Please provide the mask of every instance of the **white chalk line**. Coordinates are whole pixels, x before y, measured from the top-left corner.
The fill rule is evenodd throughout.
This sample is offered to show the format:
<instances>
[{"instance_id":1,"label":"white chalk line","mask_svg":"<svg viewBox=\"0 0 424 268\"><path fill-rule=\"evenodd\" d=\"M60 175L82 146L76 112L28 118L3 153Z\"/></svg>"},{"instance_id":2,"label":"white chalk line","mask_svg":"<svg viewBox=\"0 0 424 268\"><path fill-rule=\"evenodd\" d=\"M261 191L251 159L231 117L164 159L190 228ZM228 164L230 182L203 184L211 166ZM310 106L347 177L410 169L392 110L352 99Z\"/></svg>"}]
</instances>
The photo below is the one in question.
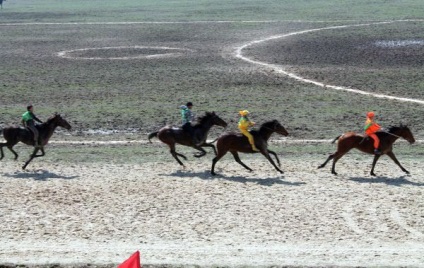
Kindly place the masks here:
<instances>
[{"instance_id":1,"label":"white chalk line","mask_svg":"<svg viewBox=\"0 0 424 268\"><path fill-rule=\"evenodd\" d=\"M315 85L320 87L333 89L341 91L349 92L359 94L366 95L378 98L394 100L405 102L409 102L421 104L424 104L424 100L400 97L382 94L373 93L358 89L326 84L313 80L302 77L294 73L286 71L283 66L268 63L256 60L243 56L243 51L245 48L272 40L285 38L291 36L299 35L307 33L315 32L324 30L339 29L354 27L359 27L383 24L389 24L399 22L407 22L424 21L424 20L399 20L395 21L375 22L370 23L335 26L312 29L294 32L286 34L278 35L273 36L262 39L249 42L241 46L236 48L235 53L234 52L235 57L247 62L257 65L272 69L275 73L284 75L294 79L298 81Z\"/></svg>"},{"instance_id":2,"label":"white chalk line","mask_svg":"<svg viewBox=\"0 0 424 268\"><path fill-rule=\"evenodd\" d=\"M88 51L93 50L110 50L117 49L115 50L126 49L151 49L169 51L183 51L194 52L190 49L170 47L152 46L119 46L117 47L109 47L87 48L83 48L64 51L57 52L56 55L62 58L71 59L95 60L101 60L105 59L110 60L118 60L141 59L151 59L155 58L176 57L184 55L182 52L164 53L157 54L141 55L122 57L86 57L70 56L69 54L76 52Z\"/></svg>"},{"instance_id":3,"label":"white chalk line","mask_svg":"<svg viewBox=\"0 0 424 268\"><path fill-rule=\"evenodd\" d=\"M328 23L351 22L355 22L358 20L218 20L214 21L208 20L201 21L143 21L123 22L116 21L118 22L34 22L12 23L0 23L0 26L17 26L56 25L140 25L147 24L145 25L153 24L151 25L170 24L214 24L237 23L280 23L284 22L299 23ZM368 21L374 21L373 19Z\"/></svg>"},{"instance_id":4,"label":"white chalk line","mask_svg":"<svg viewBox=\"0 0 424 268\"><path fill-rule=\"evenodd\" d=\"M57 140L49 141L49 144L66 145L120 145L143 144L150 144L148 143L158 144L158 143L162 144L162 142L158 140L153 140L150 142L147 140L121 140L99 141L86 140L78 141ZM318 139L291 139L289 140L273 140L268 142L271 144L320 144L331 143L332 139L327 140L327 139L318 140ZM424 143L424 140L416 140L416 143ZM214 140L209 140L206 142L211 142ZM401 141L399 142L408 143L405 141Z\"/></svg>"}]
</instances>

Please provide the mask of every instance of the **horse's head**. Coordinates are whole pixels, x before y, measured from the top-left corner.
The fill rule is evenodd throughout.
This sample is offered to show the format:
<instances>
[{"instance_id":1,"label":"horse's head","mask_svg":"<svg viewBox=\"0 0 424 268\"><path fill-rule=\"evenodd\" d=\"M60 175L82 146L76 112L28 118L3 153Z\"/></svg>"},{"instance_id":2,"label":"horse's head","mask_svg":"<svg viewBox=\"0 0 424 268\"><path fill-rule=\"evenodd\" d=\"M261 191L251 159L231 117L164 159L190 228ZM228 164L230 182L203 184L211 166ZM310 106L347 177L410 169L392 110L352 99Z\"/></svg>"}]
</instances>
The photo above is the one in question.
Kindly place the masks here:
<instances>
[{"instance_id":1,"label":"horse's head","mask_svg":"<svg viewBox=\"0 0 424 268\"><path fill-rule=\"evenodd\" d=\"M277 133L282 135L284 136L288 136L289 134L285 128L277 121L279 120L273 120L269 122L263 124L262 127L270 130Z\"/></svg>"},{"instance_id":2,"label":"horse's head","mask_svg":"<svg viewBox=\"0 0 424 268\"><path fill-rule=\"evenodd\" d=\"M215 125L223 127L227 127L227 123L217 115L216 114L215 112L207 112L205 115L205 116L199 118L198 120L199 124L206 124L206 122L212 123L212 125Z\"/></svg>"},{"instance_id":3,"label":"horse's head","mask_svg":"<svg viewBox=\"0 0 424 268\"><path fill-rule=\"evenodd\" d=\"M408 127L404 125L401 124L398 131L397 135L403 138L409 142L411 144L413 144L415 141L415 139L412 133Z\"/></svg>"},{"instance_id":4,"label":"horse's head","mask_svg":"<svg viewBox=\"0 0 424 268\"><path fill-rule=\"evenodd\" d=\"M56 113L47 121L51 121L50 120L56 125L64 128L68 130L72 129L71 128L71 125L64 119L62 118L60 114Z\"/></svg>"},{"instance_id":5,"label":"horse's head","mask_svg":"<svg viewBox=\"0 0 424 268\"><path fill-rule=\"evenodd\" d=\"M227 123L221 118L217 115L216 116L215 112L212 112L211 114L212 116L213 124L216 125L226 128L227 127Z\"/></svg>"}]
</instances>

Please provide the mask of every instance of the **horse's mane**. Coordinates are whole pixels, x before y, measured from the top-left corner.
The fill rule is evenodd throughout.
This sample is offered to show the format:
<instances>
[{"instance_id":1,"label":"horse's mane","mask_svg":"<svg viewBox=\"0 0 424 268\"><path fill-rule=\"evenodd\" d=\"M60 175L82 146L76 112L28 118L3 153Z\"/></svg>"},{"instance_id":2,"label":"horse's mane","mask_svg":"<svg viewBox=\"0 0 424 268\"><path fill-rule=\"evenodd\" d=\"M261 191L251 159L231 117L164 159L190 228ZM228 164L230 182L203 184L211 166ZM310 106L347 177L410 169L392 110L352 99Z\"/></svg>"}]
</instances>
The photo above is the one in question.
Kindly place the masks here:
<instances>
[{"instance_id":1,"label":"horse's mane","mask_svg":"<svg viewBox=\"0 0 424 268\"><path fill-rule=\"evenodd\" d=\"M401 126L389 126L388 131L388 132L392 133L400 129L407 128L407 126L402 124L399 125Z\"/></svg>"},{"instance_id":2,"label":"horse's mane","mask_svg":"<svg viewBox=\"0 0 424 268\"><path fill-rule=\"evenodd\" d=\"M275 120L268 121L264 123L260 126L259 130L253 130L250 132L254 133L258 133L262 131L262 130L266 130L273 129L274 124L279 121Z\"/></svg>"},{"instance_id":3,"label":"horse's mane","mask_svg":"<svg viewBox=\"0 0 424 268\"><path fill-rule=\"evenodd\" d=\"M40 127L42 125L47 125L54 119L58 116L60 116L60 114L56 113L53 114L53 115L49 117L46 121L41 124L40 123Z\"/></svg>"},{"instance_id":4,"label":"horse's mane","mask_svg":"<svg viewBox=\"0 0 424 268\"><path fill-rule=\"evenodd\" d=\"M210 118L214 116L214 112L206 112L205 115L197 118L197 125L202 125L206 123Z\"/></svg>"}]
</instances>

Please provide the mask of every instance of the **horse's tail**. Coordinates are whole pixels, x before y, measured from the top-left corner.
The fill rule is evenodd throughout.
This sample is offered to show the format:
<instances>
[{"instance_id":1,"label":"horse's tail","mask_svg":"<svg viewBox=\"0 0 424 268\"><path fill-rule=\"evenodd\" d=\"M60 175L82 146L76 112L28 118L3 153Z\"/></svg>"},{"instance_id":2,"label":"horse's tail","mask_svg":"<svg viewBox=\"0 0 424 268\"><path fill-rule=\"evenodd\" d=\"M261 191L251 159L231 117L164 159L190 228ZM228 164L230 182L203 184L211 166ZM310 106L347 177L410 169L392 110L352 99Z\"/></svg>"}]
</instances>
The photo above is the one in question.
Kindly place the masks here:
<instances>
[{"instance_id":1,"label":"horse's tail","mask_svg":"<svg viewBox=\"0 0 424 268\"><path fill-rule=\"evenodd\" d=\"M148 135L148 139L150 143L152 143L151 140L151 138L156 137L158 136L156 135L160 132L156 131L158 132L153 132Z\"/></svg>"},{"instance_id":2,"label":"horse's tail","mask_svg":"<svg viewBox=\"0 0 424 268\"><path fill-rule=\"evenodd\" d=\"M342 136L344 136L342 135L344 134L340 135L333 139L331 143L333 144L334 143Z\"/></svg>"}]
</instances>

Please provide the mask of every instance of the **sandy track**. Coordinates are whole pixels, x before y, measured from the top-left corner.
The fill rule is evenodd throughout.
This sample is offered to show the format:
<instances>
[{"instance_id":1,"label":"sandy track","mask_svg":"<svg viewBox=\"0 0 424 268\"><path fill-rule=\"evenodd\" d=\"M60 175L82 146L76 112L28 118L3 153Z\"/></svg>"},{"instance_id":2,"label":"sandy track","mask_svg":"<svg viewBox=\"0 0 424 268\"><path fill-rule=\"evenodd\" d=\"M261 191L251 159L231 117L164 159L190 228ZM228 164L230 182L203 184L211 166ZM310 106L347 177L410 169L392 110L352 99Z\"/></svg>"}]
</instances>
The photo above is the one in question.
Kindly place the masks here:
<instances>
[{"instance_id":1,"label":"sandy track","mask_svg":"<svg viewBox=\"0 0 424 268\"><path fill-rule=\"evenodd\" d=\"M120 262L136 250L141 250L143 264L203 265L240 266L302 265L315 266L424 266L424 179L421 160L400 160L414 175L406 176L387 159L381 160L375 171L383 177L369 178L370 159L350 157L340 163L338 178L329 174L329 169L317 170L316 166L324 159L307 156L283 161L284 176L278 175L269 164L259 157L244 161L256 171L249 173L234 164L229 157L217 164L218 177L211 177L208 171L210 163L209 159L189 161L187 170L181 170L174 162L133 165L95 164L65 166L61 163L53 164L35 162L27 172L20 171L18 164L11 161L1 162L0 175L0 263L14 263L35 264L58 263L64 264L77 263L107 264ZM347 159L355 161L348 165Z\"/></svg>"}]
</instances>

